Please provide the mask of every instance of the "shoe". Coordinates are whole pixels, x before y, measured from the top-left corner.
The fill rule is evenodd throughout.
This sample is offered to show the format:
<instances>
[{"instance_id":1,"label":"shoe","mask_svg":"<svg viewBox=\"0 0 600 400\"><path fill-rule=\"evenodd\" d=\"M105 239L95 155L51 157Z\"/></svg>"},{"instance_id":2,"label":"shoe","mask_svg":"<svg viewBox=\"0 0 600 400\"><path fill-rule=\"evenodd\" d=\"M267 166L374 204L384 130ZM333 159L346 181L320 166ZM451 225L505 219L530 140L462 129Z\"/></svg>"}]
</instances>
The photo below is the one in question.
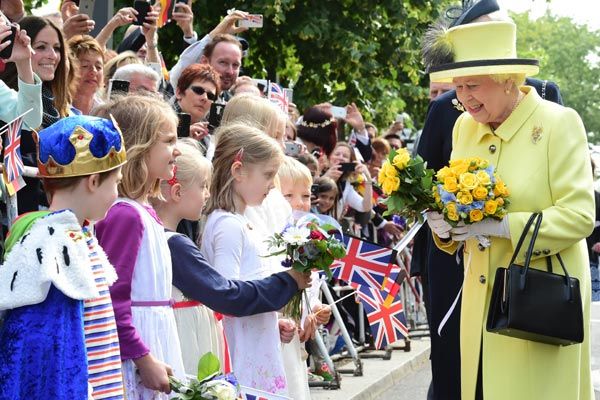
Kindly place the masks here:
<instances>
[{"instance_id":1,"label":"shoe","mask_svg":"<svg viewBox=\"0 0 600 400\"><path fill-rule=\"evenodd\" d=\"M309 382L320 382L324 381L324 378L318 375L316 375L312 373L309 371L307 371L308 381Z\"/></svg>"},{"instance_id":2,"label":"shoe","mask_svg":"<svg viewBox=\"0 0 600 400\"><path fill-rule=\"evenodd\" d=\"M334 379L328 366L326 363L322 363L321 365L315 368L314 374L319 376L324 379L323 380L328 382L333 380Z\"/></svg>"}]
</instances>

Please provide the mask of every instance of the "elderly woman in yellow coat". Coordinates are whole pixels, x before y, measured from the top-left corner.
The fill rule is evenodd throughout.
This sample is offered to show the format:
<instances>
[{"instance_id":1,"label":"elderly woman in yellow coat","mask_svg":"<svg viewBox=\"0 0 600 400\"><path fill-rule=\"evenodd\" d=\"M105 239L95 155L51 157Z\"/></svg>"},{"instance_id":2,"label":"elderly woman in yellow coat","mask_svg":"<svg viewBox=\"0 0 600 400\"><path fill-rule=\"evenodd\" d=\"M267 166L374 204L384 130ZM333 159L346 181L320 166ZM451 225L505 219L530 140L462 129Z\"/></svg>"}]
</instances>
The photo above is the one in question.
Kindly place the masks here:
<instances>
[{"instance_id":1,"label":"elderly woman in yellow coat","mask_svg":"<svg viewBox=\"0 0 600 400\"><path fill-rule=\"evenodd\" d=\"M428 213L428 219L438 247L451 253L457 250L459 242L464 241L465 276L461 307L461 336L462 400L484 399L489 400L593 400L593 391L590 375L590 279L585 240L594 227L594 203L592 179L585 129L577 113L573 110L541 99L533 88L522 85L525 77L538 72L537 60L516 59L516 28L512 22L482 22L455 27L447 31L442 41L454 61L429 70L431 81L455 83L458 99L466 111L459 118L454 126L452 159L479 157L489 160L510 191L508 213L502 221L488 220L452 228L439 213ZM498 267L507 267L519 237L530 214L543 211L543 219L533 254L532 268L546 269L545 257L550 255L555 266L554 271L560 270L555 255L559 252L570 275L579 279L584 317L584 343L564 347L508 337L486 331L486 323L495 273ZM477 235L489 236L491 245L485 248L478 242ZM524 248L516 262L523 264Z\"/></svg>"}]
</instances>

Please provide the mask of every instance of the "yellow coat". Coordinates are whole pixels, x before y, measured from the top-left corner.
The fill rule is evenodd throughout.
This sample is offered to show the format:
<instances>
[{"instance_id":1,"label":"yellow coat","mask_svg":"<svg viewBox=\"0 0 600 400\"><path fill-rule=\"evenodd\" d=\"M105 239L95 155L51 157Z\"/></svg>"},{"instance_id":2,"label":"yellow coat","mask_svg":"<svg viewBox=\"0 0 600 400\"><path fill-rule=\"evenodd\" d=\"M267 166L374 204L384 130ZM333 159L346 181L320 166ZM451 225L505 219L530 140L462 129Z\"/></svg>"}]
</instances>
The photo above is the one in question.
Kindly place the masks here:
<instances>
[{"instance_id":1,"label":"yellow coat","mask_svg":"<svg viewBox=\"0 0 600 400\"><path fill-rule=\"evenodd\" d=\"M494 134L488 125L479 124L467 113L462 114L454 126L452 160L474 156L487 159L494 165L510 191L508 214L511 240L492 237L489 249L480 250L476 239L467 239L464 250L465 277L461 309L461 338L462 400L474 400L480 352L481 348L484 400L593 400L593 392L590 374L590 274L585 239L593 230L595 217L592 174L585 130L579 117L575 111L541 99L531 87L520 88L526 95L519 105ZM498 267L507 266L517 241L531 212L542 210L544 215L534 254L533 268L545 269L544 255L560 253L570 275L579 279L583 303L585 332L584 344L561 347L512 338L487 332L485 327L495 272ZM435 240L440 248L451 253L457 249L456 241L445 244ZM552 257L554 272L560 269L556 257ZM523 247L517 262L522 263L527 245Z\"/></svg>"}]
</instances>

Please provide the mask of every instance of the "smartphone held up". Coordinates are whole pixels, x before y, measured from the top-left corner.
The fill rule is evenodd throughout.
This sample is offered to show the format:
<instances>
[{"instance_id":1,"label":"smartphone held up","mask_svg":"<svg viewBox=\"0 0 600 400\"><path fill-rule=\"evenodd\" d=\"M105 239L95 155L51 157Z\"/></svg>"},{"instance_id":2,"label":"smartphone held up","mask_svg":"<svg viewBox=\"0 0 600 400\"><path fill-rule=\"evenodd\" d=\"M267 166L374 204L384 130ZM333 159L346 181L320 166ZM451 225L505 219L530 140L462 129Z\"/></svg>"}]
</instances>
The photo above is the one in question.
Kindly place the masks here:
<instances>
[{"instance_id":1,"label":"smartphone held up","mask_svg":"<svg viewBox=\"0 0 600 400\"><path fill-rule=\"evenodd\" d=\"M240 27L253 28L263 28L263 15L259 14L249 14L245 19L241 20L238 21L238 26Z\"/></svg>"}]
</instances>

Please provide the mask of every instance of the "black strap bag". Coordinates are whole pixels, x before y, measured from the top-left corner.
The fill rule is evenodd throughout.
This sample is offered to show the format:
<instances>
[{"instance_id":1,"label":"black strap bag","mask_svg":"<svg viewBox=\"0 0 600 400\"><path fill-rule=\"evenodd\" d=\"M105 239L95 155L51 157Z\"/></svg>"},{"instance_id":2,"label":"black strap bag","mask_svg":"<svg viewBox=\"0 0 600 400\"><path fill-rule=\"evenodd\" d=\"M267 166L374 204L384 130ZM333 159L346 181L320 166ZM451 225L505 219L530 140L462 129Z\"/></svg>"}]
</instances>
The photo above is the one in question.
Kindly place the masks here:
<instances>
[{"instance_id":1,"label":"black strap bag","mask_svg":"<svg viewBox=\"0 0 600 400\"><path fill-rule=\"evenodd\" d=\"M565 275L552 273L551 256L546 257L548 272L530 268L533 249L542 220L542 212L532 214L525 226L513 254L508 268L497 268L486 326L487 331L521 339L563 346L583 342L584 337L582 303L578 279L570 277L559 254L555 254ZM534 230L526 253L524 266L514 264L516 258L531 226L535 222Z\"/></svg>"}]
</instances>

